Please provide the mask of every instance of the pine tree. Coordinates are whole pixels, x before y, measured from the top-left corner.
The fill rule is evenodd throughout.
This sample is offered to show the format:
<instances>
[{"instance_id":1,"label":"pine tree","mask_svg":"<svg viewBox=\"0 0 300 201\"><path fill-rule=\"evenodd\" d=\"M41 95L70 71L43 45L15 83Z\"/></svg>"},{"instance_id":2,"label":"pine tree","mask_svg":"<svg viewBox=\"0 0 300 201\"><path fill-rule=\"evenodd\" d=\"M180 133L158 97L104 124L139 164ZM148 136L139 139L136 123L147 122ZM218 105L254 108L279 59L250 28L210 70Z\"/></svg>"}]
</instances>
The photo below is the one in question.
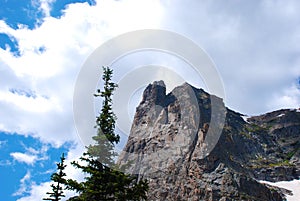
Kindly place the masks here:
<instances>
[{"instance_id":1,"label":"pine tree","mask_svg":"<svg viewBox=\"0 0 300 201\"><path fill-rule=\"evenodd\" d=\"M86 165L82 165L75 161L71 164L80 169L87 175L84 182L79 182L71 179L67 181L68 189L77 191L80 195L71 199L73 200L79 201L116 200L124 201L127 200L145 200L148 187L147 181L142 180L138 182L136 177L124 173L116 170L116 167L114 163L114 157L117 155L114 150L115 144L119 142L120 138L114 131L115 129L115 123L116 117L112 110L112 95L117 86L116 84L111 81L113 71L108 67L103 67L103 74L102 78L104 82L103 92L100 88L95 95L97 97L102 97L103 101L102 108L100 113L96 120L97 135L93 137L95 144L88 146L86 151L80 159Z\"/></svg>"},{"instance_id":2,"label":"pine tree","mask_svg":"<svg viewBox=\"0 0 300 201\"><path fill-rule=\"evenodd\" d=\"M115 129L115 123L116 117L112 110L112 97L113 93L117 87L117 85L111 81L112 73L113 73L112 69L103 67L104 74L103 74L102 78L104 82L104 89L102 92L99 88L94 96L97 97L101 97L104 99L102 104L102 108L100 113L96 120L97 135L93 137L95 144L88 147L88 151L89 155L95 157L105 165L110 166L114 164L113 158L117 155L113 150L114 148L114 144L118 143L120 139L119 135L116 135L114 131Z\"/></svg>"},{"instance_id":3,"label":"pine tree","mask_svg":"<svg viewBox=\"0 0 300 201\"><path fill-rule=\"evenodd\" d=\"M49 196L48 198L43 198L43 200L59 201L63 197L65 197L63 190L64 190L63 185L66 181L64 177L66 176L66 172L65 174L64 170L66 166L64 163L65 160L64 153L63 153L60 159L61 159L60 163L57 163L57 170L59 171L51 175L51 180L56 183L55 184L51 184L52 192L47 192L46 194L50 195Z\"/></svg>"}]
</instances>

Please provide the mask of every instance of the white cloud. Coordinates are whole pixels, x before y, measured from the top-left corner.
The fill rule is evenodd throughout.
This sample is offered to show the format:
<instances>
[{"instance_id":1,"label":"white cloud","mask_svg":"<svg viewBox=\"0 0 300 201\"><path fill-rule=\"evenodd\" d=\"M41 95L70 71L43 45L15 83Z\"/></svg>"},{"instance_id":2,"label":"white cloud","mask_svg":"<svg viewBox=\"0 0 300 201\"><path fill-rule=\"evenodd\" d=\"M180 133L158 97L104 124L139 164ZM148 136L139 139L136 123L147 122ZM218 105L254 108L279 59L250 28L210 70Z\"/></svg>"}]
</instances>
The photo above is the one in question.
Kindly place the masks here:
<instances>
[{"instance_id":1,"label":"white cloud","mask_svg":"<svg viewBox=\"0 0 300 201\"><path fill-rule=\"evenodd\" d=\"M275 108L284 108L282 107L289 108L296 108L297 105L300 106L300 92L299 87L295 86L297 85L293 85L290 87L285 89L285 90L278 93L274 93L273 101L271 102L269 107L270 109L271 110Z\"/></svg>"},{"instance_id":2,"label":"white cloud","mask_svg":"<svg viewBox=\"0 0 300 201\"><path fill-rule=\"evenodd\" d=\"M37 156L35 155L28 154L19 152L14 152L10 154L16 161L25 163L29 165L33 165L36 161L37 160Z\"/></svg>"},{"instance_id":3,"label":"white cloud","mask_svg":"<svg viewBox=\"0 0 300 201\"><path fill-rule=\"evenodd\" d=\"M14 196L21 196L25 193L27 193L30 187L30 183L31 175L30 171L27 171L27 172L24 176L20 181L20 186L18 190L12 195Z\"/></svg>"},{"instance_id":4,"label":"white cloud","mask_svg":"<svg viewBox=\"0 0 300 201\"><path fill-rule=\"evenodd\" d=\"M45 182L40 184L32 183L31 184L27 186L23 185L22 178L21 182L21 186L19 190L18 191L21 196L22 191L23 192L27 192L29 195L21 198L16 201L24 201L41 200L47 197L47 192L51 192L51 182ZM74 179L78 181L82 181L84 177L84 176L80 170L74 168L70 163L71 162L75 160L78 161L81 156L83 151L84 151L84 147L83 147L79 145L72 148L67 155L65 163L67 166L65 170L67 174L66 178L70 178ZM67 200L67 199L76 195L77 195L76 192L72 191L65 190L64 192L66 196L61 200L63 201ZM58 170L55 170L50 173L53 173ZM32 150L30 151L34 152L36 151Z\"/></svg>"},{"instance_id":5,"label":"white cloud","mask_svg":"<svg viewBox=\"0 0 300 201\"><path fill-rule=\"evenodd\" d=\"M44 154L47 150L47 148L42 148L43 151L39 151L31 147L27 148L25 148L28 153L29 151L29 153L37 155L38 154L41 152L43 153L44 151Z\"/></svg>"},{"instance_id":6,"label":"white cloud","mask_svg":"<svg viewBox=\"0 0 300 201\"><path fill-rule=\"evenodd\" d=\"M39 8L39 10L43 12L44 16L49 17L50 15L51 8L51 4L57 0L31 0L32 4L37 7Z\"/></svg>"},{"instance_id":7,"label":"white cloud","mask_svg":"<svg viewBox=\"0 0 300 201\"><path fill-rule=\"evenodd\" d=\"M66 157L65 163L67 166L65 170L65 171L67 174L66 178L74 179L78 181L83 181L84 177L83 173L78 169L71 165L71 162L76 161L81 162L79 158L81 157L83 152L85 151L85 147L80 144L78 144L70 149Z\"/></svg>"},{"instance_id":8,"label":"white cloud","mask_svg":"<svg viewBox=\"0 0 300 201\"><path fill-rule=\"evenodd\" d=\"M58 106L56 101L54 100L50 100L44 97L40 96L36 97L36 98L24 96L25 95L14 94L8 91L9 92L3 93L5 92L0 92L0 101L7 102L14 105L14 107L18 108L19 110L23 110L27 112L38 113L42 114L48 112L52 110L58 110L58 111L62 108L57 108Z\"/></svg>"},{"instance_id":9,"label":"white cloud","mask_svg":"<svg viewBox=\"0 0 300 201\"><path fill-rule=\"evenodd\" d=\"M228 106L240 112L252 115L266 112L271 109L278 109L282 107L298 107L300 96L295 96L295 92L291 87L300 76L299 67L299 56L300 30L298 25L300 22L300 16L299 12L295 12L300 6L298 1L291 0L283 2L275 1L257 1L245 2L227 1L225 5L215 1L195 1L191 0L186 2L175 0L173 1L163 1L165 11L163 21L163 26L171 30L182 34L197 42L208 52L214 61L222 77L226 93L226 102ZM282 95L290 97L288 99L283 99L273 107L271 108L274 96Z\"/></svg>"},{"instance_id":10,"label":"white cloud","mask_svg":"<svg viewBox=\"0 0 300 201\"><path fill-rule=\"evenodd\" d=\"M42 199L47 197L47 192L51 192L51 187L50 189L51 182L45 182L38 185L37 184L33 184L28 192L31 195L25 196L23 197L18 199L17 201L33 201L42 200ZM66 201L67 199L76 195L76 193L70 191L66 191L64 192L66 196L67 197L62 198L62 201Z\"/></svg>"},{"instance_id":11,"label":"white cloud","mask_svg":"<svg viewBox=\"0 0 300 201\"><path fill-rule=\"evenodd\" d=\"M67 141L79 141L76 132L72 116L72 103L74 84L78 73L82 64L89 54L97 47L106 40L119 34L132 30L144 28L153 28L159 26L162 10L158 0L152 1L139 1L135 0L119 1L98 1L97 6L90 6L86 3L76 3L68 5L59 19L46 15L39 27L31 30L25 26L21 26L17 29L10 28L3 20L0 20L0 32L5 33L14 38L18 43L18 47L21 55L16 57L6 49L0 49L0 53L1 59L0 64L1 68L0 83L4 83L0 87L0 107L4 109L3 113L11 115L0 117L0 124L3 125L2 131L13 132L24 134L29 134L39 138L44 142L49 142L56 146L58 146ZM29 89L36 93L36 98L28 97L17 94L13 94L8 90L12 88L24 90ZM47 12L51 9L50 6L52 1L35 1L39 5ZM46 51L39 52L40 47Z\"/></svg>"},{"instance_id":12,"label":"white cloud","mask_svg":"<svg viewBox=\"0 0 300 201\"><path fill-rule=\"evenodd\" d=\"M51 191L51 186L50 188L51 182L46 182L39 185L33 184L28 192L30 194L29 196L25 196L17 200L18 201L29 201L38 200L42 200L42 199L47 197L46 193Z\"/></svg>"},{"instance_id":13,"label":"white cloud","mask_svg":"<svg viewBox=\"0 0 300 201\"><path fill-rule=\"evenodd\" d=\"M18 152L14 152L10 153L10 156L15 160L22 163L26 163L28 165L33 165L38 161L48 160L49 156L48 158L47 152L49 148L47 145L43 145L39 150L37 150L31 147L26 147L29 145L21 144L21 146L23 146L26 151L25 153Z\"/></svg>"},{"instance_id":14,"label":"white cloud","mask_svg":"<svg viewBox=\"0 0 300 201\"><path fill-rule=\"evenodd\" d=\"M32 30L22 26L18 29L12 29L4 21L0 20L0 32L8 34L18 42L21 56L17 57L7 50L0 49L1 60L0 91L0 106L8 116L0 116L1 130L9 132L26 133L58 146L67 141L78 141L72 117L72 98L76 77L84 61L93 50L105 41L117 35L128 31L146 28L162 28L177 32L186 36L198 43L209 53L216 64L224 82L227 97L226 102L232 108L244 113L255 114L282 107L296 107L300 98L297 92L290 87L300 75L299 66L300 60L297 56L300 30L296 25L298 21L292 8L300 5L294 1L289 1L284 11L280 10L281 5L271 3L235 3L229 2L228 6L218 4L213 1L189 1L188 3L175 0L171 2L126 0L120 1L109 1L105 0L97 2L97 6L90 6L86 3L77 3L68 5L59 19L46 15L40 26ZM9 88L24 89L30 89L36 93L36 98L22 96L9 92ZM37 1L44 5L50 10L51 1ZM282 96L284 98L278 98L275 104L273 97ZM40 47L46 50L39 53ZM198 84L198 87L206 87Z\"/></svg>"}]
</instances>

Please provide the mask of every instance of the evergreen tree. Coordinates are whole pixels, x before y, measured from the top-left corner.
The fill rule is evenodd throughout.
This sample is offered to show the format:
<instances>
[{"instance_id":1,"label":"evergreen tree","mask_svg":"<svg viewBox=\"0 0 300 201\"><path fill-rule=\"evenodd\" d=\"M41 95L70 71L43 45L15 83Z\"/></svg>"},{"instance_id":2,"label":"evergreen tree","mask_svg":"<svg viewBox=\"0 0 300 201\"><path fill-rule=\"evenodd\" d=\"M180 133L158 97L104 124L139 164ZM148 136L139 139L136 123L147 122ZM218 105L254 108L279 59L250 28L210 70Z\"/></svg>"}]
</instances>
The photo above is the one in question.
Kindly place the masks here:
<instances>
[{"instance_id":1,"label":"evergreen tree","mask_svg":"<svg viewBox=\"0 0 300 201\"><path fill-rule=\"evenodd\" d=\"M66 176L66 172L65 174L64 170L66 166L64 163L65 160L64 153L63 153L60 159L61 159L60 163L57 163L57 170L59 171L51 175L51 180L56 183L55 184L51 184L52 190L52 192L47 192L46 194L50 195L49 196L48 198L43 198L43 200L59 201L63 197L65 197L63 190L64 190L63 185L66 181L64 177Z\"/></svg>"},{"instance_id":2,"label":"evergreen tree","mask_svg":"<svg viewBox=\"0 0 300 201\"><path fill-rule=\"evenodd\" d=\"M95 144L88 147L88 151L89 155L95 157L105 165L110 166L114 164L113 157L115 157L117 154L113 151L114 145L118 143L120 139L119 135L116 135L114 131L115 129L115 123L116 117L112 110L112 97L113 93L117 87L117 85L111 81L112 73L113 73L112 69L103 67L104 74L103 74L102 78L104 82L104 88L102 92L99 88L94 96L97 97L101 97L104 99L102 104L102 108L100 113L96 120L97 135L93 137Z\"/></svg>"},{"instance_id":3,"label":"evergreen tree","mask_svg":"<svg viewBox=\"0 0 300 201\"><path fill-rule=\"evenodd\" d=\"M117 86L116 84L111 81L113 71L108 67L103 67L103 74L102 78L104 82L103 92L99 88L94 96L103 98L102 108L100 113L96 120L97 135L93 137L95 144L88 146L87 150L80 159L84 165L82 165L77 162L71 162L75 167L80 169L86 174L85 181L79 182L71 179L66 182L68 189L77 191L80 195L71 199L72 200L81 201L114 200L145 200L148 187L147 181L137 181L136 177L124 173L116 170L116 167L114 163L114 157L117 155L114 151L115 144L119 142L120 138L114 131L115 129L115 123L116 117L112 110L112 95Z\"/></svg>"}]
</instances>

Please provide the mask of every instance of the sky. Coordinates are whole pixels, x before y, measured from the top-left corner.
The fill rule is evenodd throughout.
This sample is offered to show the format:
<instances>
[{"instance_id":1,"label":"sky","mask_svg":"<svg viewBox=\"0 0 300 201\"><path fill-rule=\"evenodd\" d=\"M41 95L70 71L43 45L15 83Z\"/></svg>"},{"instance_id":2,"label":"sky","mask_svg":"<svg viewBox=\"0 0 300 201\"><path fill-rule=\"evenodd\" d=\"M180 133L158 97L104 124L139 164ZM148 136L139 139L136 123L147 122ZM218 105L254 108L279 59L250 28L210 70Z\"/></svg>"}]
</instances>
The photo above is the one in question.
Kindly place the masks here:
<instances>
[{"instance_id":1,"label":"sky","mask_svg":"<svg viewBox=\"0 0 300 201\"><path fill-rule=\"evenodd\" d=\"M243 114L256 115L283 108L300 108L300 14L300 2L296 0L281 1L277 0L243 1L230 0L225 3L215 0L163 0L58 0L0 0L0 149L1 153L0 164L0 180L7 183L1 182L0 194L3 201L24 201L41 200L49 189L49 179L55 168L61 154L66 153L67 163L78 158L84 150L82 141L82 136L78 135L74 121L73 96L77 78L86 61L97 48L119 35L138 30L149 29L165 30L179 34L192 41L204 50L213 62L223 85L225 95L224 100L228 107ZM136 51L125 55L114 62L115 81L123 84L130 73L139 73L138 69L151 64L163 66L168 70L156 72L152 79L166 79L168 92L181 81L186 81L200 88L208 89L201 77L195 75L189 65L183 62L177 57L158 51ZM146 83L138 85L129 99L123 101L127 107L129 116L121 117L131 119ZM68 165L69 177L81 179L82 175ZM121 139L124 145L128 133L122 134ZM101 101L94 101L96 111ZM99 79L102 73L99 67Z\"/></svg>"}]
</instances>

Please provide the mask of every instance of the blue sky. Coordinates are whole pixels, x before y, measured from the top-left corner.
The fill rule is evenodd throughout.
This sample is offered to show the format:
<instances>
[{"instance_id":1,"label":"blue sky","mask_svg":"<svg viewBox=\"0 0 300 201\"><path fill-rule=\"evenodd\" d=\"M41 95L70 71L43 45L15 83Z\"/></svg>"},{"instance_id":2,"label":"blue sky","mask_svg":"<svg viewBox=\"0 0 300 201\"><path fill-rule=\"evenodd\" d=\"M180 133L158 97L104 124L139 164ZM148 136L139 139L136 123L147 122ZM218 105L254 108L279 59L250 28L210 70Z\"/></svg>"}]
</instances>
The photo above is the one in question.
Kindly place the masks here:
<instances>
[{"instance_id":1,"label":"blue sky","mask_svg":"<svg viewBox=\"0 0 300 201\"><path fill-rule=\"evenodd\" d=\"M56 162L58 162L62 153L67 153L72 147L72 142L65 142L58 146L53 146L53 144L42 141L36 136L31 136L30 133L20 133L4 132L0 130L0 149L1 153L0 164L0 181L0 196L2 201L14 201L25 197L30 197L32 193L31 187L35 185L40 186L42 183L49 182L51 174L56 170ZM44 12L40 8L38 1L0 0L0 17L7 25L16 30L20 24L29 28L27 29L34 29L41 25L44 16L45 16ZM51 8L50 15L55 18L60 18L66 5L73 3L82 3L86 2L90 5L94 5L94 2L89 0L64 0L62 1L55 1L51 3ZM15 38L6 34L0 33L0 48L5 49L9 46L11 53L16 56L20 56L18 48L18 44ZM28 98L37 98L34 91L15 88L10 88L9 91L14 94Z\"/></svg>"},{"instance_id":2,"label":"blue sky","mask_svg":"<svg viewBox=\"0 0 300 201\"><path fill-rule=\"evenodd\" d=\"M141 0L92 0L88 1L54 0L0 0L0 149L1 153L0 164L0 180L7 183L0 182L0 196L3 201L17 200L22 201L40 200L49 188L49 177L62 151L67 153L67 163L79 157L84 150L80 139L87 136L78 135L73 115L73 93L77 76L85 61L91 53L109 39L124 33L141 29L164 29L180 34L192 40L204 49L214 62L224 85L226 105L239 112L251 115L255 115L282 108L300 108L300 102L300 29L300 3L296 0L278 1L274 0L248 1L227 1L225 5L219 1ZM168 67L193 85L207 89L199 76L189 73L186 66L176 58L164 55L159 52L138 52L116 62L114 69L116 82L121 82L126 75L144 65L157 64ZM137 93L133 93L130 100L123 100L128 109L130 116L118 117L118 122L124 118L132 119L137 100L145 85L136 87ZM169 80L167 86L168 90L182 81L161 72L154 72L156 80L163 79ZM68 166L69 177L82 179L80 174ZM100 104L96 100L95 109ZM123 137L129 134L124 132ZM86 106L82 105L83 111ZM122 138L123 143L127 140Z\"/></svg>"},{"instance_id":3,"label":"blue sky","mask_svg":"<svg viewBox=\"0 0 300 201\"><path fill-rule=\"evenodd\" d=\"M45 14L42 9L40 9L40 1L32 1L26 0L22 1L16 0L1 0L1 7L0 12L1 20L4 20L11 28L17 29L20 24L27 26L30 29L34 29L35 27L40 25ZM49 14L53 17L60 18L63 13L62 11L65 9L65 6L71 3L82 3L86 2L90 5L94 5L96 3L92 0L64 0L62 1L50 1L51 9ZM16 40L12 37L10 37L5 34L0 34L0 47L4 49L7 44L10 47L12 52L18 55L18 50Z\"/></svg>"},{"instance_id":4,"label":"blue sky","mask_svg":"<svg viewBox=\"0 0 300 201\"><path fill-rule=\"evenodd\" d=\"M55 148L48 144L43 143L37 139L30 136L26 136L17 134L0 133L0 138L1 158L0 162L1 180L0 186L1 188L1 196L3 200L12 201L24 196L27 196L30 192L30 187L33 182L38 185L49 180L50 175L56 170L56 166L55 162L58 162L62 153L66 153L70 147L70 145L66 144L58 148ZM22 183L21 180L27 175L27 178Z\"/></svg>"}]
</instances>

